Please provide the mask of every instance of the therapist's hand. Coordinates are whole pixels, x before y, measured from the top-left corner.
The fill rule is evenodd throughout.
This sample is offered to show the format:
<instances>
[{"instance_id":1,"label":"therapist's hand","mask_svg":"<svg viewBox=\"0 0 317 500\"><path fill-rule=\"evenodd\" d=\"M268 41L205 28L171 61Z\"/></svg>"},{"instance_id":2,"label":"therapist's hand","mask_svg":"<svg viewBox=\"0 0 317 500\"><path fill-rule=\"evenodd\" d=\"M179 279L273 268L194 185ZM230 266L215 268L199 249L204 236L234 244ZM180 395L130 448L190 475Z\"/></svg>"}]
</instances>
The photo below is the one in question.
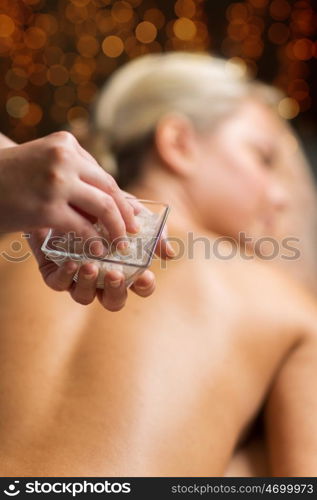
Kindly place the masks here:
<instances>
[{"instance_id":1,"label":"therapist's hand","mask_svg":"<svg viewBox=\"0 0 317 500\"><path fill-rule=\"evenodd\" d=\"M41 250L41 246L47 233L47 230L32 231L29 243L38 263L40 271L45 282L52 289L58 291L68 291L76 302L85 305L92 303L97 296L103 307L110 311L116 312L122 309L126 302L128 293L124 282L124 278L123 274L117 271L110 271L105 275L104 290L96 289L98 270L97 266L93 263L86 263L81 266L77 282L72 281L78 269L78 264L73 261L69 261L59 267L53 262L47 259ZM130 289L141 297L147 297L151 295L155 288L155 275L149 270L145 270L145 272L137 277ZM162 258L173 258L175 255L172 248L166 239L166 231L159 241L156 250L156 254Z\"/></svg>"},{"instance_id":2,"label":"therapist's hand","mask_svg":"<svg viewBox=\"0 0 317 500\"><path fill-rule=\"evenodd\" d=\"M29 231L33 229L52 227L65 232L72 231L85 240L98 235L92 223L99 219L107 229L111 240L127 236L125 232L135 233L138 229L134 220L135 211L112 177L101 168L89 153L84 150L69 132L58 132L44 138L26 143L22 145L1 149L0 162L0 232L12 232L18 230ZM96 242L92 245L91 252L97 254L102 252L101 243Z\"/></svg>"},{"instance_id":3,"label":"therapist's hand","mask_svg":"<svg viewBox=\"0 0 317 500\"><path fill-rule=\"evenodd\" d=\"M134 214L139 212L139 203L132 199L127 200L128 193L121 191L114 181L78 143L72 135L66 132L52 134L48 137L18 146L0 133L0 194L0 232L9 232L22 229L32 233L29 242L44 280L49 287L57 291L69 291L75 301L84 305L90 304L97 295L102 305L110 311L118 311L125 305L127 290L124 284L124 276L116 271L107 272L104 290L96 290L96 281L98 270L94 264L88 263L82 266L77 284L72 280L79 267L75 262L67 262L61 268L46 258L41 250L41 246L50 227L64 231L74 231L85 239L97 235L92 224L98 217L110 231L111 237L125 236L125 231L134 232ZM130 289L143 298L151 295L155 287L155 277L151 271L147 270L138 277ZM157 246L156 253L162 258L173 258L174 252L164 233Z\"/></svg>"}]
</instances>

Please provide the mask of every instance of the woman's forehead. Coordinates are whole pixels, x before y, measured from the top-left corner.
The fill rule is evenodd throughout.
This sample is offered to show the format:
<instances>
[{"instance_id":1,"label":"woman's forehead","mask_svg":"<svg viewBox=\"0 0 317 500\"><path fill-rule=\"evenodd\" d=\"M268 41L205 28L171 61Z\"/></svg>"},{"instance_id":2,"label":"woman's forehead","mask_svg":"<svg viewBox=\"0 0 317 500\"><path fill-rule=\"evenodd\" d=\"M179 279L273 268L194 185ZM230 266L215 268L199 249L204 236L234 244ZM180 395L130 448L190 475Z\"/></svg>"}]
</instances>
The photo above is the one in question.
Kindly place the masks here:
<instances>
[{"instance_id":1,"label":"woman's forehead","mask_svg":"<svg viewBox=\"0 0 317 500\"><path fill-rule=\"evenodd\" d=\"M277 132L285 129L285 125L274 110L269 106L256 99L246 99L236 110L223 124L223 131L235 134L240 137L243 135L247 135L251 138L260 139L268 141L273 141L276 137Z\"/></svg>"}]
</instances>

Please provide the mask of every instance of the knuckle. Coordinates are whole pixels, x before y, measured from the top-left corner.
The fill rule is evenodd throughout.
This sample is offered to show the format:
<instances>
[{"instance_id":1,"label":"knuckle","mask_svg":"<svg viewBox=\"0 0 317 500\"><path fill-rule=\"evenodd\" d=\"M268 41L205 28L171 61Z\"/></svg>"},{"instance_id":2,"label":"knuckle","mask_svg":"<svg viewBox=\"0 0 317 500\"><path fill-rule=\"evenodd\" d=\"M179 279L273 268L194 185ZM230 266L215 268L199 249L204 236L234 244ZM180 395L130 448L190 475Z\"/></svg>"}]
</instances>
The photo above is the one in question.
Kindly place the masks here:
<instances>
[{"instance_id":1,"label":"knuckle","mask_svg":"<svg viewBox=\"0 0 317 500\"><path fill-rule=\"evenodd\" d=\"M122 219L119 219L117 223L115 228L117 236L118 242L118 243L122 241L126 241L126 227Z\"/></svg>"},{"instance_id":2,"label":"knuckle","mask_svg":"<svg viewBox=\"0 0 317 500\"><path fill-rule=\"evenodd\" d=\"M50 138L59 143L64 144L74 144L75 139L73 135L70 132L66 131L60 131L50 134Z\"/></svg>"},{"instance_id":3,"label":"knuckle","mask_svg":"<svg viewBox=\"0 0 317 500\"><path fill-rule=\"evenodd\" d=\"M108 193L111 195L115 194L118 190L119 189L117 184L113 177L109 175L108 176L107 180L108 186Z\"/></svg>"},{"instance_id":4,"label":"knuckle","mask_svg":"<svg viewBox=\"0 0 317 500\"><path fill-rule=\"evenodd\" d=\"M114 209L114 205L115 205L114 201L111 196L105 194L103 197L102 201L103 209L106 211L110 211Z\"/></svg>"},{"instance_id":5,"label":"knuckle","mask_svg":"<svg viewBox=\"0 0 317 500\"><path fill-rule=\"evenodd\" d=\"M51 166L57 164L66 164L70 159L72 153L70 148L69 145L59 142L53 142L50 146L48 151L50 160L50 164Z\"/></svg>"},{"instance_id":6,"label":"knuckle","mask_svg":"<svg viewBox=\"0 0 317 500\"><path fill-rule=\"evenodd\" d=\"M128 216L132 218L134 215L134 209L128 201L124 200L125 202L125 210Z\"/></svg>"},{"instance_id":7,"label":"knuckle","mask_svg":"<svg viewBox=\"0 0 317 500\"><path fill-rule=\"evenodd\" d=\"M50 135L47 144L50 161L53 164L57 162L62 163L70 160L70 156L74 154L74 150L75 140L74 136L70 133L66 131L60 131L54 133Z\"/></svg>"},{"instance_id":8,"label":"knuckle","mask_svg":"<svg viewBox=\"0 0 317 500\"><path fill-rule=\"evenodd\" d=\"M51 164L47 169L46 181L49 187L53 187L54 188L64 183L65 177L64 169L58 164Z\"/></svg>"}]
</instances>

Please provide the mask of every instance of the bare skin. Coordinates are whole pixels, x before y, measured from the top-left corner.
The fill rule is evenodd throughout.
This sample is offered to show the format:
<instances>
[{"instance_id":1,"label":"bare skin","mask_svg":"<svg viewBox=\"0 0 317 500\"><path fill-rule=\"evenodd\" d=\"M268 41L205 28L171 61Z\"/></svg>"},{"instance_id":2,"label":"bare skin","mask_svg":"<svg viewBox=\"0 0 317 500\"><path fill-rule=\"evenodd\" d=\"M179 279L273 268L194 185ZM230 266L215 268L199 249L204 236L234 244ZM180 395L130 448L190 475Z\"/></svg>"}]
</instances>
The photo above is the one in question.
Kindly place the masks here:
<instances>
[{"instance_id":1,"label":"bare skin","mask_svg":"<svg viewBox=\"0 0 317 500\"><path fill-rule=\"evenodd\" d=\"M217 476L225 473L235 448L264 404L270 449L270 473L287 475L315 475L317 470L316 451L316 424L317 400L313 384L306 383L317 376L316 358L317 350L316 324L317 312L313 302L281 275L271 271L269 265L241 260L209 262L198 252L194 261L184 260L168 263L168 270L156 270L158 286L155 296L144 306L139 298L131 296L125 309L118 315L111 315L96 304L83 309L64 295L59 295L46 288L38 278L33 260L19 265L1 261L1 401L1 443L0 462L2 475L92 475L118 475ZM16 282L27 283L27 287L16 287Z\"/></svg>"},{"instance_id":2,"label":"bare skin","mask_svg":"<svg viewBox=\"0 0 317 500\"><path fill-rule=\"evenodd\" d=\"M104 311L97 302L83 309L64 294L56 294L42 284L33 261L15 265L0 259L1 290L0 375L0 469L2 475L48 476L222 476L229 472L235 452L244 441L259 414L263 414L269 473L273 475L306 476L317 474L317 397L313 382L317 376L317 306L307 292L268 262L235 258L230 260L206 259L203 246L196 245L194 259L184 256L161 266L157 260L153 267L157 277L157 292L146 300L146 308L141 299L133 295L119 315ZM164 161L172 168L172 155L179 168L184 167L181 175L171 177L167 169L153 169L151 181L133 194L159 199L165 195L172 199L174 208L170 223L170 235L185 241L188 231L193 231L195 237L206 236L213 242L217 234L205 225L190 206L192 198L187 193L195 171L186 179L189 166L184 163L197 149L183 150L193 139L190 129L180 130L180 124L171 122L173 143L166 143ZM259 213L263 214L266 186L261 175L250 178L262 193ZM225 221L232 230L236 217L231 220L229 206ZM1 240L2 249L8 248L12 237ZM259 195L252 200L253 191L249 188L248 204L259 199ZM273 203L270 207L270 225L275 212Z\"/></svg>"},{"instance_id":3,"label":"bare skin","mask_svg":"<svg viewBox=\"0 0 317 500\"><path fill-rule=\"evenodd\" d=\"M266 448L264 440L261 436L255 435L247 443L237 449L232 458L226 470L225 477L265 477L269 476L269 470L267 462L267 457Z\"/></svg>"},{"instance_id":4,"label":"bare skin","mask_svg":"<svg viewBox=\"0 0 317 500\"><path fill-rule=\"evenodd\" d=\"M79 272L79 279L77 285L72 281L78 269L78 264L74 262L66 262L61 268L47 259L40 249L48 231L48 226L56 227L59 223L54 208L57 203L59 214L65 222L67 211L57 200L60 195L61 181L56 187L56 191L52 191L52 202L49 210L35 201L39 196L39 191L43 197L42 204L49 190L49 182L35 187L29 179L37 179L43 172L43 165L54 172L59 166L57 161L51 164L46 160L50 157L52 142L60 153L66 152L73 162L66 161L62 162L61 169L69 176L74 163L78 169L78 158L75 153L79 154L81 159L86 161L86 168L92 165L96 170L99 179L108 179L110 184L115 181L99 167L95 161L85 150L80 147L75 138L66 132L53 134L34 143L29 143L19 146L4 135L0 133L0 177L2 190L6 195L0 211L5 224L0 225L0 234L22 227L26 230L35 227L31 232L29 242L34 255L38 262L40 271L46 284L55 291L69 291L74 300L83 305L89 305L97 295L100 303L109 310L113 310L112 288L116 288L115 293L116 311L124 306L127 295L126 289L123 285L124 277L122 273L114 272L107 273L104 285L106 292L96 291L96 284L98 273L97 267L90 263L83 264ZM155 279L150 271L146 271L132 284L132 290L140 296L145 297L152 293L155 287ZM133 213L139 210L139 203L130 195L116 187L114 191L114 198L118 195L126 208L128 195L131 204L130 208L123 210L132 225ZM160 241L158 254L163 258L172 257L171 248L165 240L167 234L165 230ZM81 230L85 229L88 238L87 227L92 231L91 214L89 221L80 216L79 223L85 221ZM59 226L66 230L77 228L72 218L69 226ZM115 207L115 213L109 217L115 219L111 222L118 223L115 214L119 209ZM118 297L118 282L121 293L121 299L119 304ZM43 218L43 214L48 213L52 219ZM7 174L15 169L15 175ZM9 177L12 182L5 184ZM104 214L104 206L99 209ZM20 183L20 188L15 188ZM26 207L30 208L29 212Z\"/></svg>"},{"instance_id":5,"label":"bare skin","mask_svg":"<svg viewBox=\"0 0 317 500\"><path fill-rule=\"evenodd\" d=\"M91 222L99 218L109 230L112 239L124 237L129 227L134 234L138 230L134 217L134 210L111 176L105 172L89 154L81 147L73 136L67 132L57 132L41 139L18 146L1 134L0 139L1 154L0 159L0 180L1 206L0 227L1 231L11 232L21 230L30 230L54 226L64 231L74 230L83 238L98 236ZM6 216L9 211L12 217Z\"/></svg>"}]
</instances>

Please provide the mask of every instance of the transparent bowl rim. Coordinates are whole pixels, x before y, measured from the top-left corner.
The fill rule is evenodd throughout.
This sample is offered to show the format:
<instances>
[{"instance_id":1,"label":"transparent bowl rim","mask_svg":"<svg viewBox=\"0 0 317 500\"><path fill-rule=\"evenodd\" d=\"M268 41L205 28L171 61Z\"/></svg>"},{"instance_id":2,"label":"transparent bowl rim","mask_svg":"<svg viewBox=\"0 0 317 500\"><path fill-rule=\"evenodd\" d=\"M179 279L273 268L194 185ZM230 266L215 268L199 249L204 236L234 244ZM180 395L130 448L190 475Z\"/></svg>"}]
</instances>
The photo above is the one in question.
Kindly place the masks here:
<instances>
[{"instance_id":1,"label":"transparent bowl rim","mask_svg":"<svg viewBox=\"0 0 317 500\"><path fill-rule=\"evenodd\" d=\"M126 198L134 199L142 204L153 205L160 205L165 207L161 217L159 228L156 234L153 238L153 244L149 250L149 254L147 260L144 264L139 264L111 259L104 257L86 256L59 250L52 250L48 245L54 229L50 228L40 249L47 255L58 257L62 257L75 260L92 260L116 264L120 264L124 266L129 266L139 268L148 268L151 264L157 244L161 236L168 216L171 209L170 205L164 202L143 199L139 199L131 197Z\"/></svg>"}]
</instances>

